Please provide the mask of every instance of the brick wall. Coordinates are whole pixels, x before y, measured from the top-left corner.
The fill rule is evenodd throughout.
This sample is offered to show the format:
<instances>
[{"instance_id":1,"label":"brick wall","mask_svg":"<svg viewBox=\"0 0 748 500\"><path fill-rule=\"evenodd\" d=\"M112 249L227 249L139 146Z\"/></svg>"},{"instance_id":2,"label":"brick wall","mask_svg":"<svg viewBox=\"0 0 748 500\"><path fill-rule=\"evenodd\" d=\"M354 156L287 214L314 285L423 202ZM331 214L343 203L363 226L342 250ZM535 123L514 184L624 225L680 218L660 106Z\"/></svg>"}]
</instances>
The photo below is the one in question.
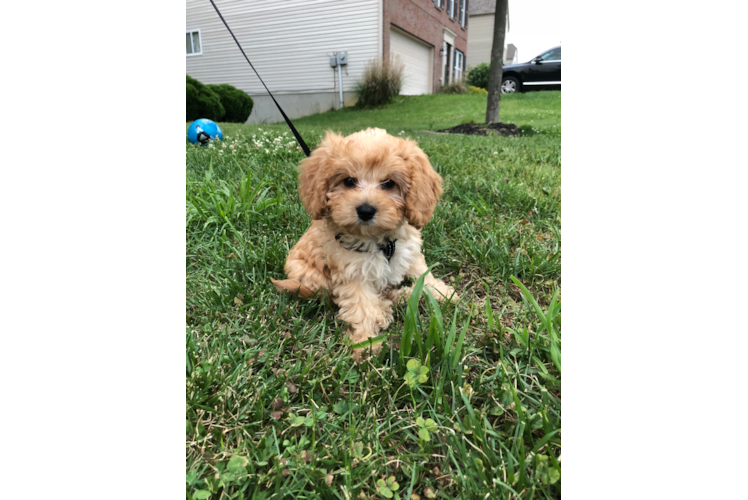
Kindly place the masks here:
<instances>
[{"instance_id":1,"label":"brick wall","mask_svg":"<svg viewBox=\"0 0 748 500\"><path fill-rule=\"evenodd\" d=\"M444 39L443 28L448 28L455 34L454 47L467 55L467 29L460 26L458 19L451 19L446 12L446 6L447 2L443 0L444 8L437 8L432 0L383 0L383 57L388 57L390 52L390 28L392 24L434 47L433 76L433 88L435 92L440 86L440 79L443 75L443 60L439 53L443 46ZM459 18L458 8L456 14Z\"/></svg>"}]
</instances>

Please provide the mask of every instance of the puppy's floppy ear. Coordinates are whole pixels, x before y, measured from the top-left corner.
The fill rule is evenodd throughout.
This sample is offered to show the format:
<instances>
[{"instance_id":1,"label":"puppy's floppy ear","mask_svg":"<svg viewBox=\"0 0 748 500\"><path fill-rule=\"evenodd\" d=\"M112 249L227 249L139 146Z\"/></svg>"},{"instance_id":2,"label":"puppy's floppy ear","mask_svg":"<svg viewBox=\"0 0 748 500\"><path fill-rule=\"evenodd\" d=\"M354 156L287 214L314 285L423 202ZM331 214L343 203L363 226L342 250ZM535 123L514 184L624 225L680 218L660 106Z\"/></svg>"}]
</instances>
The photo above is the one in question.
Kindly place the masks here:
<instances>
[{"instance_id":1,"label":"puppy's floppy ear","mask_svg":"<svg viewBox=\"0 0 748 500\"><path fill-rule=\"evenodd\" d=\"M313 219L317 220L325 216L328 212L326 194L328 190L328 173L329 167L335 155L335 150L342 140L342 136L329 131L318 148L314 150L310 156L301 162L299 179L300 183L299 188L300 198L306 210Z\"/></svg>"},{"instance_id":2,"label":"puppy's floppy ear","mask_svg":"<svg viewBox=\"0 0 748 500\"><path fill-rule=\"evenodd\" d=\"M402 154L408 168L410 179L410 186L405 196L405 215L411 225L419 229L426 225L432 217L438 200L442 192L442 179L439 174L434 171L425 153L410 140L405 140L406 146Z\"/></svg>"}]
</instances>

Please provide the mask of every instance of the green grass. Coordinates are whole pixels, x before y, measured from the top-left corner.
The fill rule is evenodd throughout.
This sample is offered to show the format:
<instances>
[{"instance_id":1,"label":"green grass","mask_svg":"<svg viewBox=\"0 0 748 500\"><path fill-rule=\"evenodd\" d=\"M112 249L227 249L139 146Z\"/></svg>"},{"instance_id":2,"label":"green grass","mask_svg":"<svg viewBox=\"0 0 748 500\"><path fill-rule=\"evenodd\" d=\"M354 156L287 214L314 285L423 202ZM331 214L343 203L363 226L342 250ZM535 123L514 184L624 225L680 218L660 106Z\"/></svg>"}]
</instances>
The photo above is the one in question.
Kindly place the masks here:
<instances>
[{"instance_id":1,"label":"green grass","mask_svg":"<svg viewBox=\"0 0 748 500\"><path fill-rule=\"evenodd\" d=\"M399 99L385 109L332 111L294 121L312 149L327 128L348 134L370 126L416 139L445 181L445 192L432 221L423 229L424 252L436 275L450 282L464 299L458 304L438 305L424 293L398 305L381 353L367 364L354 365L346 341L344 324L336 320L334 304L295 300L277 293L268 278L282 278L286 254L311 223L297 196L296 166L303 156L284 124L258 125L221 124L227 139L213 147L187 146L187 335L187 429L186 434L187 498L418 498L539 498L560 498L560 92L543 92L503 97L500 120L520 126L526 133L518 138L423 134L423 130L437 130L484 117L486 97L475 95L432 95Z\"/></svg>"}]
</instances>

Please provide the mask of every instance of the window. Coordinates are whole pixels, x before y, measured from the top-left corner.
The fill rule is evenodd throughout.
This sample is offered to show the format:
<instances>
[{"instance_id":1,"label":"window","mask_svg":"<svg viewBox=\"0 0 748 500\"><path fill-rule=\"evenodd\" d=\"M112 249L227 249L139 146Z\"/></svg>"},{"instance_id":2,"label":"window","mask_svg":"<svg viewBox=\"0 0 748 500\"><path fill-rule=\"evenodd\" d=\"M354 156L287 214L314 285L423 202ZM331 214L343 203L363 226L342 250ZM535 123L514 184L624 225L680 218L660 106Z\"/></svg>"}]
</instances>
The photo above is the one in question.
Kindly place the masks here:
<instances>
[{"instance_id":1,"label":"window","mask_svg":"<svg viewBox=\"0 0 748 500\"><path fill-rule=\"evenodd\" d=\"M441 8L445 7L444 6L444 0L433 0L433 4L434 3L436 7Z\"/></svg>"},{"instance_id":2,"label":"window","mask_svg":"<svg viewBox=\"0 0 748 500\"><path fill-rule=\"evenodd\" d=\"M464 54L455 48L454 53L454 81L462 81L464 62Z\"/></svg>"},{"instance_id":3,"label":"window","mask_svg":"<svg viewBox=\"0 0 748 500\"><path fill-rule=\"evenodd\" d=\"M447 12L449 17L452 18L456 17L454 12L455 8L455 0L447 0Z\"/></svg>"},{"instance_id":4,"label":"window","mask_svg":"<svg viewBox=\"0 0 748 500\"><path fill-rule=\"evenodd\" d=\"M547 62L556 61L561 61L561 49L562 48L558 47L547 52L538 57L542 60Z\"/></svg>"},{"instance_id":5,"label":"window","mask_svg":"<svg viewBox=\"0 0 748 500\"><path fill-rule=\"evenodd\" d=\"M186 31L186 55L189 56L197 55L201 55L202 53L200 34L200 30Z\"/></svg>"},{"instance_id":6,"label":"window","mask_svg":"<svg viewBox=\"0 0 748 500\"><path fill-rule=\"evenodd\" d=\"M459 24L463 27L465 27L466 13L466 5L465 5L467 0L459 0Z\"/></svg>"}]
</instances>

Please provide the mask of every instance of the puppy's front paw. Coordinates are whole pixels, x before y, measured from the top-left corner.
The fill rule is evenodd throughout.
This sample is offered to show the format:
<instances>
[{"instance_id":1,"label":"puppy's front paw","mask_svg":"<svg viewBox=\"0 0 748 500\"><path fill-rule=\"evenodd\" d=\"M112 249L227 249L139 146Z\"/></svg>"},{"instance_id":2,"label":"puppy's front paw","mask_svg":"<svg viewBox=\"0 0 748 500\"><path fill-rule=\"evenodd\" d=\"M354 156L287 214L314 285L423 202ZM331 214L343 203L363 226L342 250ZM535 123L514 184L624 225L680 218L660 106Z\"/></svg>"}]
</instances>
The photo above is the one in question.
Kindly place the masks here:
<instances>
[{"instance_id":1,"label":"puppy's front paw","mask_svg":"<svg viewBox=\"0 0 748 500\"><path fill-rule=\"evenodd\" d=\"M383 301L380 305L381 308L375 319L377 328L380 330L384 330L389 326L392 321L393 317L392 312L391 302L387 301Z\"/></svg>"},{"instance_id":2,"label":"puppy's front paw","mask_svg":"<svg viewBox=\"0 0 748 500\"><path fill-rule=\"evenodd\" d=\"M445 294L444 292L445 298L442 300L449 300L453 302L458 302L460 299L459 295L456 293L454 288L450 286L447 285L446 287Z\"/></svg>"},{"instance_id":3,"label":"puppy's front paw","mask_svg":"<svg viewBox=\"0 0 748 500\"><path fill-rule=\"evenodd\" d=\"M438 301L443 302L447 301L456 302L460 300L459 296L456 294L454 288L446 284L440 280L436 280L433 282L427 284L427 287L431 289L432 294Z\"/></svg>"},{"instance_id":4,"label":"puppy's front paw","mask_svg":"<svg viewBox=\"0 0 748 500\"><path fill-rule=\"evenodd\" d=\"M363 325L357 325L352 327L349 331L350 340L353 345L359 344L368 340L376 336L377 331ZM352 353L354 360L358 363L370 356L380 352L382 345L381 340L380 342L360 348L353 349Z\"/></svg>"},{"instance_id":5,"label":"puppy's front paw","mask_svg":"<svg viewBox=\"0 0 748 500\"><path fill-rule=\"evenodd\" d=\"M393 303L398 303L404 296L406 301L412 291L412 287L408 286L399 288L392 288L385 291L384 296L385 298Z\"/></svg>"}]
</instances>

